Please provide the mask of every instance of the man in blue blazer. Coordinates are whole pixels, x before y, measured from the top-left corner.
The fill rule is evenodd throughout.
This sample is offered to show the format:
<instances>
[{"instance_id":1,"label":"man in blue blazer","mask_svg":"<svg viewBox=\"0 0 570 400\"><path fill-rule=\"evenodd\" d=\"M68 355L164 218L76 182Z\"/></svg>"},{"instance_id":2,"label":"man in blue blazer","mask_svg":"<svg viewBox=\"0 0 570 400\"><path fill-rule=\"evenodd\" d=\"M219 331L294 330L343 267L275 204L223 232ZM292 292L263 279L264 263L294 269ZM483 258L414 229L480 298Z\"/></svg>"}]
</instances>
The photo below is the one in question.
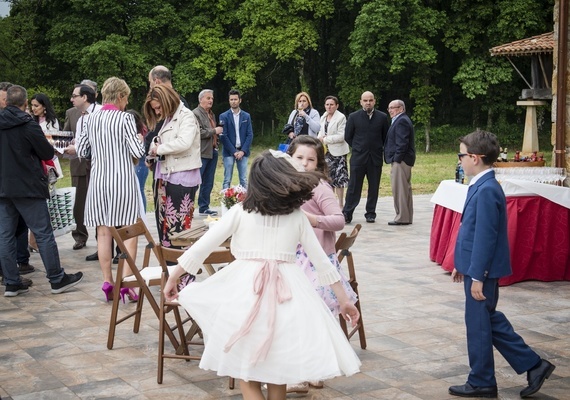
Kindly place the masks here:
<instances>
[{"instance_id":1,"label":"man in blue blazer","mask_svg":"<svg viewBox=\"0 0 570 400\"><path fill-rule=\"evenodd\" d=\"M465 317L469 362L471 371L465 384L448 388L450 394L463 397L480 397L493 398L498 396L494 367L493 346L498 350L518 374L527 373L528 386L520 392L522 398L535 394L556 367L535 353L515 331L505 315L496 309L499 297L499 278L511 274L510 256L507 229L506 199L503 191L495 176L492 166L499 154L499 144L494 134L478 130L460 139L460 152L458 156L466 175L472 176L466 200L456 243L454 259L455 265L452 275L453 282L464 282L465 300Z\"/></svg>"},{"instance_id":2,"label":"man in blue blazer","mask_svg":"<svg viewBox=\"0 0 570 400\"><path fill-rule=\"evenodd\" d=\"M388 111L391 118L391 124L387 134L386 142L384 148L384 156L386 164L391 164L391 185L396 215L393 221L388 222L388 225L408 225L413 223L413 201L411 179L411 170L415 163L416 158L414 138L414 128L411 120L406 113L405 103L401 100L394 100L389 103Z\"/></svg>"},{"instance_id":3,"label":"man in blue blazer","mask_svg":"<svg viewBox=\"0 0 570 400\"><path fill-rule=\"evenodd\" d=\"M230 109L220 115L220 120L223 124L223 133L220 138L223 148L222 152L223 158L224 172L223 189L230 188L234 165L236 163L238 172L240 186L247 187L247 171L248 159L253 138L253 132L250 114L240 109L241 100L241 93L237 90L233 89L229 91L229 99Z\"/></svg>"}]
</instances>

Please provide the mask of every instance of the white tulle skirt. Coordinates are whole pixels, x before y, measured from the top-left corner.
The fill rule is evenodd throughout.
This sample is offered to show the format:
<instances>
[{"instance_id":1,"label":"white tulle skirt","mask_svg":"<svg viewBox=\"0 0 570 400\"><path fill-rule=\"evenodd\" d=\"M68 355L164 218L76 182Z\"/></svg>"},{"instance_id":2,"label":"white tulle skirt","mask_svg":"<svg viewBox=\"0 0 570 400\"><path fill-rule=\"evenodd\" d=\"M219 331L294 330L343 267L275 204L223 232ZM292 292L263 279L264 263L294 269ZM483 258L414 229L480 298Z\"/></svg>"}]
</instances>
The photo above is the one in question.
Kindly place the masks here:
<instances>
[{"instance_id":1,"label":"white tulle skirt","mask_svg":"<svg viewBox=\"0 0 570 400\"><path fill-rule=\"evenodd\" d=\"M279 384L324 380L343 375L349 376L358 372L361 363L339 326L338 321L317 294L302 270L294 263L275 264L271 268L278 268L282 278L291 291L291 299L275 305L275 328L269 351L264 359L254 362L254 355L268 336L271 330L268 326L270 311L269 293L263 296L257 318L253 321L250 331L238 340L228 351L224 351L229 340L242 326L247 319L258 297L253 290L255 274L262 262L253 260L237 260L203 281L191 283L180 292L179 301L200 326L204 335L205 347L199 368L216 371L219 376L229 376L243 380Z\"/></svg>"}]
</instances>

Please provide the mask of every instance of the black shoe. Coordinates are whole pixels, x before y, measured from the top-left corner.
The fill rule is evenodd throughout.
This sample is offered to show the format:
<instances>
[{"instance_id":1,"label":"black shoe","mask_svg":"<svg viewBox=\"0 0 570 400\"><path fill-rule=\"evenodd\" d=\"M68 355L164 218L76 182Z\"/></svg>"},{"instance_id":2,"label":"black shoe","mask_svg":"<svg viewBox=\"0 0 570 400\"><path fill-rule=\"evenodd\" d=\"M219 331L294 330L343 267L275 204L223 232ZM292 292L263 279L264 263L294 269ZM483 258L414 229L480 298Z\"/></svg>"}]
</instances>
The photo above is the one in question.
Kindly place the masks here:
<instances>
[{"instance_id":1,"label":"black shoe","mask_svg":"<svg viewBox=\"0 0 570 400\"><path fill-rule=\"evenodd\" d=\"M545 380L550 377L550 376L556 367L547 360L541 359L541 361L538 365L527 372L527 380L529 384L527 388L523 389L520 393L520 396L523 398L531 395L539 391Z\"/></svg>"},{"instance_id":2,"label":"black shoe","mask_svg":"<svg viewBox=\"0 0 570 400\"><path fill-rule=\"evenodd\" d=\"M61 282L57 283L51 283L51 294L59 294L64 292L68 290L78 284L83 278L83 272L78 272L74 274L65 274Z\"/></svg>"},{"instance_id":3,"label":"black shoe","mask_svg":"<svg viewBox=\"0 0 570 400\"><path fill-rule=\"evenodd\" d=\"M387 223L389 224L387 225L394 226L407 225L411 225L411 223L409 222L403 222L391 221Z\"/></svg>"},{"instance_id":4,"label":"black shoe","mask_svg":"<svg viewBox=\"0 0 570 400\"><path fill-rule=\"evenodd\" d=\"M350 223L352 220L352 216L349 216L347 213L343 212L344 217L345 221L345 223Z\"/></svg>"},{"instance_id":5,"label":"black shoe","mask_svg":"<svg viewBox=\"0 0 570 400\"><path fill-rule=\"evenodd\" d=\"M24 277L20 277L21 283L29 287L30 287L33 285L33 281L30 279ZM0 276L0 284L3 286L5 286L4 276Z\"/></svg>"},{"instance_id":6,"label":"black shoe","mask_svg":"<svg viewBox=\"0 0 570 400\"><path fill-rule=\"evenodd\" d=\"M31 265L28 263L18 263L19 272L22 276L23 275L35 272L35 268Z\"/></svg>"},{"instance_id":7,"label":"black shoe","mask_svg":"<svg viewBox=\"0 0 570 400\"><path fill-rule=\"evenodd\" d=\"M465 397L497 398L498 393L497 386L483 387L474 387L468 383L466 383L463 385L453 386L449 387L449 394L456 396Z\"/></svg>"},{"instance_id":8,"label":"black shoe","mask_svg":"<svg viewBox=\"0 0 570 400\"><path fill-rule=\"evenodd\" d=\"M22 283L18 285L6 285L6 287L4 295L6 297L14 297L20 294L28 292L28 286L23 283Z\"/></svg>"},{"instance_id":9,"label":"black shoe","mask_svg":"<svg viewBox=\"0 0 570 400\"><path fill-rule=\"evenodd\" d=\"M218 214L218 212L214 210L209 209L205 209L207 210L201 211L200 210L199 215L202 216L217 216Z\"/></svg>"},{"instance_id":10,"label":"black shoe","mask_svg":"<svg viewBox=\"0 0 570 400\"><path fill-rule=\"evenodd\" d=\"M85 260L88 261L98 261L98 252L96 252L90 255L86 256Z\"/></svg>"},{"instance_id":11,"label":"black shoe","mask_svg":"<svg viewBox=\"0 0 570 400\"><path fill-rule=\"evenodd\" d=\"M73 250L78 250L84 248L86 246L86 242L80 241L76 241L74 245L73 246Z\"/></svg>"},{"instance_id":12,"label":"black shoe","mask_svg":"<svg viewBox=\"0 0 570 400\"><path fill-rule=\"evenodd\" d=\"M119 262L120 253L116 255L115 256L112 261L113 264L118 264Z\"/></svg>"},{"instance_id":13,"label":"black shoe","mask_svg":"<svg viewBox=\"0 0 570 400\"><path fill-rule=\"evenodd\" d=\"M371 217L366 217L366 222L369 223L375 223L375 218Z\"/></svg>"}]
</instances>

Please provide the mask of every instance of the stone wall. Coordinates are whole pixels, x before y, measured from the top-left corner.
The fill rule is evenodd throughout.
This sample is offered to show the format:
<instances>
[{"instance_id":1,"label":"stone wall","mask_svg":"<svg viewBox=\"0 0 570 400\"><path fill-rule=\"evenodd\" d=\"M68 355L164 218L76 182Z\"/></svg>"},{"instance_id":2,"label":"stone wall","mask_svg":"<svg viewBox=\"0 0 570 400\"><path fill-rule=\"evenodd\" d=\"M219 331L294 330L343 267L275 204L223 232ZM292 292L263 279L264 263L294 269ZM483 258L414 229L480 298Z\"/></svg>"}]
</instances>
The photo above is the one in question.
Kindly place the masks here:
<instances>
[{"instance_id":1,"label":"stone wall","mask_svg":"<svg viewBox=\"0 0 570 400\"><path fill-rule=\"evenodd\" d=\"M567 63L567 68L566 91L567 89L566 108L565 135L565 168L570 172L570 59ZM555 40L554 54L553 55L554 66L552 84L553 97L552 102L552 132L551 141L554 149L556 137L556 113L558 74L558 40ZM554 24L555 38L558 38L559 26L560 18L559 13L560 1L568 1L566 0L556 0L554 8ZM566 179L565 185L569 187L570 179ZM554 154L553 156L553 166L554 164ZM568 30L569 34L570 37L570 30Z\"/></svg>"}]
</instances>

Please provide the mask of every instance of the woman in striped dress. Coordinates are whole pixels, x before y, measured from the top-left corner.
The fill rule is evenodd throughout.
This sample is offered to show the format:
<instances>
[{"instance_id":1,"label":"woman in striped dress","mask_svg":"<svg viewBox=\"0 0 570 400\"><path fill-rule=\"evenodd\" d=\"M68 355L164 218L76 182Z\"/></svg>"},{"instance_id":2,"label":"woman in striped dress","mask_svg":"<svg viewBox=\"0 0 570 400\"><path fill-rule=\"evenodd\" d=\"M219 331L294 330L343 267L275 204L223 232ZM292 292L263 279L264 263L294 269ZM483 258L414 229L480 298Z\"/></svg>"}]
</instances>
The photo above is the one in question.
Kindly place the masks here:
<instances>
[{"instance_id":1,"label":"woman in striped dress","mask_svg":"<svg viewBox=\"0 0 570 400\"><path fill-rule=\"evenodd\" d=\"M109 227L134 224L142 213L142 201L133 163L145 154L142 136L137 133L134 117L124 111L128 103L130 89L124 80L114 77L106 80L102 88L103 106L100 111L90 115L84 129L78 137L77 152L80 157L91 158L91 172L85 211L85 226L97 226L97 242L99 261L103 273L104 283L102 288L108 301L112 296L114 282L111 269L112 255L112 236ZM125 242L131 255L136 258L137 238ZM124 270L124 276L132 274L127 265ZM136 299L136 293L131 293L121 293L122 297L127 294Z\"/></svg>"}]
</instances>

